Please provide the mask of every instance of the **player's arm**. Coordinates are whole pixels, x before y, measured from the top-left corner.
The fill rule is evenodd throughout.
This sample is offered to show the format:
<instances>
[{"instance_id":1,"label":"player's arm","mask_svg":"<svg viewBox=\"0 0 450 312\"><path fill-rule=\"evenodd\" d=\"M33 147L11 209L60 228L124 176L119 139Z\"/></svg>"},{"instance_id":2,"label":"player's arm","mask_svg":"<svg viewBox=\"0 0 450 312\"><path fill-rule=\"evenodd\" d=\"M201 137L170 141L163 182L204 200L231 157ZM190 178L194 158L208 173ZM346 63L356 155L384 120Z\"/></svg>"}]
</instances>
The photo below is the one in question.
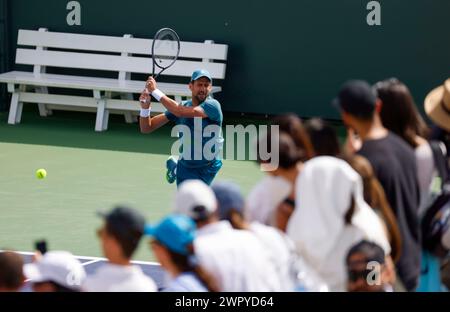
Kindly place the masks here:
<instances>
[{"instance_id":1,"label":"player's arm","mask_svg":"<svg viewBox=\"0 0 450 312\"><path fill-rule=\"evenodd\" d=\"M141 107L141 111L139 119L141 133L146 133L144 134L150 133L156 130L166 124L169 120L165 114L160 114L154 117L150 116L151 103L150 100L150 95L144 91L141 95L140 99Z\"/></svg>"},{"instance_id":2,"label":"player's arm","mask_svg":"<svg viewBox=\"0 0 450 312\"><path fill-rule=\"evenodd\" d=\"M184 106L178 103L170 98L166 96L163 96L160 100L160 102L166 109L177 117L182 118L193 118L195 117L206 118L208 117L204 111L201 107L190 107Z\"/></svg>"},{"instance_id":3,"label":"player's arm","mask_svg":"<svg viewBox=\"0 0 450 312\"><path fill-rule=\"evenodd\" d=\"M149 117L145 118L143 117L139 117L140 119L140 127L141 133L147 134L152 132L158 129L164 125L169 121L165 114L160 114L154 117Z\"/></svg>"},{"instance_id":4,"label":"player's arm","mask_svg":"<svg viewBox=\"0 0 450 312\"><path fill-rule=\"evenodd\" d=\"M177 117L182 118L193 118L195 117L206 118L208 117L203 108L199 107L187 107L182 105L165 95L161 94L162 96L158 99L161 104L170 112ZM149 77L146 85L148 90L152 93L156 88L156 82L153 77Z\"/></svg>"}]
</instances>

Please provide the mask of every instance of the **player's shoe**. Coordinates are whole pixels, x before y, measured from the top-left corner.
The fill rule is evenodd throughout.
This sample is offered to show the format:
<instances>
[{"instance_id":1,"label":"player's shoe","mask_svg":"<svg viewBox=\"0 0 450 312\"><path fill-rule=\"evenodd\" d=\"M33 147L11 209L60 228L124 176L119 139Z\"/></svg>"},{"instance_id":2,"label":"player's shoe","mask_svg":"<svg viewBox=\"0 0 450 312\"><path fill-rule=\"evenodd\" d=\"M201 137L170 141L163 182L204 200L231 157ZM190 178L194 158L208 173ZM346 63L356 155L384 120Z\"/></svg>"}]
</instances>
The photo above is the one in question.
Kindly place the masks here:
<instances>
[{"instance_id":1,"label":"player's shoe","mask_svg":"<svg viewBox=\"0 0 450 312\"><path fill-rule=\"evenodd\" d=\"M167 159L166 164L167 171L166 175L166 179L170 185L176 181L176 177L177 159L173 156L171 156Z\"/></svg>"}]
</instances>

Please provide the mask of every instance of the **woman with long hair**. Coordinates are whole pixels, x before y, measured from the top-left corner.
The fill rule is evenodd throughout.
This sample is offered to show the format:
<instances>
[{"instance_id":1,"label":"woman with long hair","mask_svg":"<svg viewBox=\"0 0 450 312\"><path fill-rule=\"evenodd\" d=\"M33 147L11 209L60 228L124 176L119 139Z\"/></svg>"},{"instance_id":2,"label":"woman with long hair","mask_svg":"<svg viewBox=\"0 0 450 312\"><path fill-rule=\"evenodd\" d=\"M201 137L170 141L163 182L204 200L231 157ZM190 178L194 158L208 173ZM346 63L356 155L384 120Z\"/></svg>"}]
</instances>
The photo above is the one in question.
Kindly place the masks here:
<instances>
[{"instance_id":1,"label":"woman with long hair","mask_svg":"<svg viewBox=\"0 0 450 312\"><path fill-rule=\"evenodd\" d=\"M302 164L314 156L314 150L308 134L301 120L296 114L290 113L274 117L271 122L271 126L278 126L279 138L274 138L279 146L279 165L277 169L269 172L251 191L247 199L247 204L245 213L247 221L257 221L264 224L275 226L284 231L286 227L287 222L295 207L295 181L301 169ZM271 143L273 134L270 126L268 134L261 139L267 140L267 148ZM261 166L268 160L257 159ZM258 149L261 148L261 140L258 143Z\"/></svg>"},{"instance_id":2,"label":"woman with long hair","mask_svg":"<svg viewBox=\"0 0 450 312\"><path fill-rule=\"evenodd\" d=\"M431 188L436 174L436 167L432 149L428 140L429 130L423 119L417 109L413 98L409 90L405 84L394 78L379 82L374 86L376 90L378 97L382 102L382 108L380 114L383 125L388 129L399 136L411 146L415 151L416 157L417 171L420 193L419 217L423 217L430 203ZM424 249L422 254L420 282L417 291L440 291L440 286L439 259Z\"/></svg>"}]
</instances>

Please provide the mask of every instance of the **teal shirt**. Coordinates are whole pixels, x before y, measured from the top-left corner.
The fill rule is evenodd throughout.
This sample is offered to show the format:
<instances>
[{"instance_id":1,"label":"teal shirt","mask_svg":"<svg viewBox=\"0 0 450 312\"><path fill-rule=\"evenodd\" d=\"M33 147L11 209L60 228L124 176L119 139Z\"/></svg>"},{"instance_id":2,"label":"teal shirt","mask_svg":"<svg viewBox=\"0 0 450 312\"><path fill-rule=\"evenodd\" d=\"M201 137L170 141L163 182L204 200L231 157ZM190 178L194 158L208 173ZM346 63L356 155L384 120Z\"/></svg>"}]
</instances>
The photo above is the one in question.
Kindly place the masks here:
<instances>
[{"instance_id":1,"label":"teal shirt","mask_svg":"<svg viewBox=\"0 0 450 312\"><path fill-rule=\"evenodd\" d=\"M184 166L194 168L206 166L211 162L220 159L220 153L223 147L222 124L223 120L223 116L220 103L212 98L209 98L199 105L208 117L206 118L178 118L167 110L164 115L171 121L175 122L178 126L186 126L189 131L188 135L183 130L179 131L179 136L181 140L180 157L180 161ZM192 107L192 100L182 102L183 106ZM201 139L201 146L199 143Z\"/></svg>"}]
</instances>

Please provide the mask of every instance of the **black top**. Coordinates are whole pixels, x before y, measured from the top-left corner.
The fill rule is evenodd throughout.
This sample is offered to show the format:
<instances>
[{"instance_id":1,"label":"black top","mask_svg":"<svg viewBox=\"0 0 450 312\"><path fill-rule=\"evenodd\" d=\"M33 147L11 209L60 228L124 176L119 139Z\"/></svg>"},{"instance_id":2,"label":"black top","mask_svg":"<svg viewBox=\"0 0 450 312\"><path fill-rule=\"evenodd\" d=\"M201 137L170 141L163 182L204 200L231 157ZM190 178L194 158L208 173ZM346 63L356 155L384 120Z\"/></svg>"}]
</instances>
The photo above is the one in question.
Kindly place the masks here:
<instances>
[{"instance_id":1,"label":"black top","mask_svg":"<svg viewBox=\"0 0 450 312\"><path fill-rule=\"evenodd\" d=\"M415 157L414 150L405 142L400 137L390 132L385 138L374 140L368 140L364 142L359 154L367 158L370 162L378 179L383 187L389 202L397 218L398 225L402 236L402 245L401 256L396 266L400 278L407 290L412 291L416 288L420 271L421 246L420 241L420 225L418 213L420 198Z\"/></svg>"}]
</instances>

